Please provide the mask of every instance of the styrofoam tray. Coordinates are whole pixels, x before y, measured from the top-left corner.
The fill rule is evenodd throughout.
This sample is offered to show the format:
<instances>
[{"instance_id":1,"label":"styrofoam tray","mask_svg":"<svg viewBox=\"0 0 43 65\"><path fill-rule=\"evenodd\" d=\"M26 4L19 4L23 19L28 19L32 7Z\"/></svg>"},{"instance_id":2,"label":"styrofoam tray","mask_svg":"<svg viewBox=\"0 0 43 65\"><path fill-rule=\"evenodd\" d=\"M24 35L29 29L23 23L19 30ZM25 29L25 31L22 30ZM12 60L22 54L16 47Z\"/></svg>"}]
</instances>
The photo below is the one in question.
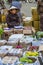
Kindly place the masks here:
<instances>
[{"instance_id":1,"label":"styrofoam tray","mask_svg":"<svg viewBox=\"0 0 43 65\"><path fill-rule=\"evenodd\" d=\"M19 40L20 39L25 35L23 34L14 34L10 36L8 40L12 40L17 39Z\"/></svg>"},{"instance_id":2,"label":"styrofoam tray","mask_svg":"<svg viewBox=\"0 0 43 65\"><path fill-rule=\"evenodd\" d=\"M27 44L33 41L33 38L28 36L29 37L25 37L20 40L21 43L23 43L23 42Z\"/></svg>"},{"instance_id":3,"label":"styrofoam tray","mask_svg":"<svg viewBox=\"0 0 43 65\"><path fill-rule=\"evenodd\" d=\"M3 64L7 65L5 64L10 64L10 65L16 62L17 60L18 62L18 57L12 56L7 56L2 59L3 63Z\"/></svg>"},{"instance_id":4,"label":"styrofoam tray","mask_svg":"<svg viewBox=\"0 0 43 65\"><path fill-rule=\"evenodd\" d=\"M22 51L22 49L13 49L8 53L11 54L16 55L24 53Z\"/></svg>"},{"instance_id":5,"label":"styrofoam tray","mask_svg":"<svg viewBox=\"0 0 43 65\"><path fill-rule=\"evenodd\" d=\"M5 40L0 40L0 43L3 44L7 43L7 41Z\"/></svg>"},{"instance_id":6,"label":"styrofoam tray","mask_svg":"<svg viewBox=\"0 0 43 65\"><path fill-rule=\"evenodd\" d=\"M10 50L14 47L12 46L8 46L4 45L6 46L1 46L0 49L3 49L1 50L6 49Z\"/></svg>"}]
</instances>

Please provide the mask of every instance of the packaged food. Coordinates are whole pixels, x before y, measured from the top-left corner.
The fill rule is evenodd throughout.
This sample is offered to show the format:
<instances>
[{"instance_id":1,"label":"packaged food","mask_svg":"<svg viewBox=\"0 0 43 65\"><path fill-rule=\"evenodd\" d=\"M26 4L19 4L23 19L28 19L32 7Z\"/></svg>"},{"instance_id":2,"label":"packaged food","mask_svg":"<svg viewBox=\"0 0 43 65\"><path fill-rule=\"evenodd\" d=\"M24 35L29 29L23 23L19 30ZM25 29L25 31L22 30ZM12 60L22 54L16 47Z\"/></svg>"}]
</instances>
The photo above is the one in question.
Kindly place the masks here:
<instances>
[{"instance_id":1,"label":"packaged food","mask_svg":"<svg viewBox=\"0 0 43 65\"><path fill-rule=\"evenodd\" d=\"M24 35L25 34L14 34L10 36L8 40L11 40L9 41L16 39L20 40Z\"/></svg>"},{"instance_id":2,"label":"packaged food","mask_svg":"<svg viewBox=\"0 0 43 65\"><path fill-rule=\"evenodd\" d=\"M16 48L16 47L18 44L18 39L16 39L12 40L14 39L10 40L7 42L7 44L12 46Z\"/></svg>"},{"instance_id":3,"label":"packaged food","mask_svg":"<svg viewBox=\"0 0 43 65\"><path fill-rule=\"evenodd\" d=\"M25 36L20 40L20 44L24 47L26 47L32 44L31 42L33 41L33 38L29 36Z\"/></svg>"},{"instance_id":4,"label":"packaged food","mask_svg":"<svg viewBox=\"0 0 43 65\"><path fill-rule=\"evenodd\" d=\"M1 49L11 50L13 47L14 46L9 46L6 45L2 46L0 48Z\"/></svg>"},{"instance_id":5,"label":"packaged food","mask_svg":"<svg viewBox=\"0 0 43 65\"><path fill-rule=\"evenodd\" d=\"M41 43L41 41L35 40L37 41L32 41L32 46L39 46Z\"/></svg>"},{"instance_id":6,"label":"packaged food","mask_svg":"<svg viewBox=\"0 0 43 65\"><path fill-rule=\"evenodd\" d=\"M12 48L12 46L1 46L0 49L0 57L4 57Z\"/></svg>"},{"instance_id":7,"label":"packaged food","mask_svg":"<svg viewBox=\"0 0 43 65\"><path fill-rule=\"evenodd\" d=\"M13 55L21 57L23 54L23 50L21 49L17 49L16 48L12 49L9 53L9 55L15 56Z\"/></svg>"}]
</instances>

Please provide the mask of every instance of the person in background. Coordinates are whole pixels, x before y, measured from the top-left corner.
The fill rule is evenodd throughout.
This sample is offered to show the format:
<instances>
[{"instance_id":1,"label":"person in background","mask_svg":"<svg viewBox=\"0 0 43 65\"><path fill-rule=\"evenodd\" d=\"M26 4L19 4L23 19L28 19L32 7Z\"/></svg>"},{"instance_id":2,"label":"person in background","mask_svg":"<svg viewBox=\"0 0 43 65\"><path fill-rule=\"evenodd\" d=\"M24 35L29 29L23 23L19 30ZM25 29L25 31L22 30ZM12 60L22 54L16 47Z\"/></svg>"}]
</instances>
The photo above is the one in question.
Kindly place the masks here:
<instances>
[{"instance_id":1,"label":"person in background","mask_svg":"<svg viewBox=\"0 0 43 65\"><path fill-rule=\"evenodd\" d=\"M6 22L7 22L9 28L14 28L14 26L19 26L20 24L20 22L19 17L17 13L19 12L19 9L17 7L11 6L8 12L8 14L6 18Z\"/></svg>"},{"instance_id":2,"label":"person in background","mask_svg":"<svg viewBox=\"0 0 43 65\"><path fill-rule=\"evenodd\" d=\"M43 31L43 0L37 0L38 6L37 4L37 9L39 14L40 20L40 31Z\"/></svg>"},{"instance_id":3,"label":"person in background","mask_svg":"<svg viewBox=\"0 0 43 65\"><path fill-rule=\"evenodd\" d=\"M20 22L24 22L23 21L22 16L23 16L21 12L22 3L17 1L12 1L11 6L14 6L18 8L19 10L19 12L17 14L19 17ZM20 25L24 25L21 23L20 23Z\"/></svg>"}]
</instances>

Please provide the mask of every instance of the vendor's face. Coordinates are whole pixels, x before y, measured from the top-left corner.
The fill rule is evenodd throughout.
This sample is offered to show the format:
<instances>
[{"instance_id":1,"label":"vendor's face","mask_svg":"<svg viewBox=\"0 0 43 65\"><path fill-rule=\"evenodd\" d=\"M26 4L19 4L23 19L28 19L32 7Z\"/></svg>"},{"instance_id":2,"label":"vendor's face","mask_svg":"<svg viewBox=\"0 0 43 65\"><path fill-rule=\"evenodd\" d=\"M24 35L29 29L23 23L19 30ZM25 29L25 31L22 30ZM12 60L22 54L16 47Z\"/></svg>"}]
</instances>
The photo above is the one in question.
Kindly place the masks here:
<instances>
[{"instance_id":1,"label":"vendor's face","mask_svg":"<svg viewBox=\"0 0 43 65\"><path fill-rule=\"evenodd\" d=\"M16 9L12 9L10 12L13 14L16 14L17 12L17 10Z\"/></svg>"}]
</instances>

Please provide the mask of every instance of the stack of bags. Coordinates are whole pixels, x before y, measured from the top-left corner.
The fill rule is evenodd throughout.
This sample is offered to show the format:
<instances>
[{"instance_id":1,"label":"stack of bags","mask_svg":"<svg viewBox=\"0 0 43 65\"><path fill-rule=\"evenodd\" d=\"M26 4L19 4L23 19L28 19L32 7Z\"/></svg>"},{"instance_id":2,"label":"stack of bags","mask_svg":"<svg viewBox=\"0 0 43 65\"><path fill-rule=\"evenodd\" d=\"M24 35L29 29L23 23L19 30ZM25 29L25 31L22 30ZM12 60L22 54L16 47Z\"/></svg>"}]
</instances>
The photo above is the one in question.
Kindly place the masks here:
<instances>
[{"instance_id":1,"label":"stack of bags","mask_svg":"<svg viewBox=\"0 0 43 65\"><path fill-rule=\"evenodd\" d=\"M32 7L31 10L32 8L32 13L33 25L36 30L39 30L39 17L38 12L36 7Z\"/></svg>"}]
</instances>

